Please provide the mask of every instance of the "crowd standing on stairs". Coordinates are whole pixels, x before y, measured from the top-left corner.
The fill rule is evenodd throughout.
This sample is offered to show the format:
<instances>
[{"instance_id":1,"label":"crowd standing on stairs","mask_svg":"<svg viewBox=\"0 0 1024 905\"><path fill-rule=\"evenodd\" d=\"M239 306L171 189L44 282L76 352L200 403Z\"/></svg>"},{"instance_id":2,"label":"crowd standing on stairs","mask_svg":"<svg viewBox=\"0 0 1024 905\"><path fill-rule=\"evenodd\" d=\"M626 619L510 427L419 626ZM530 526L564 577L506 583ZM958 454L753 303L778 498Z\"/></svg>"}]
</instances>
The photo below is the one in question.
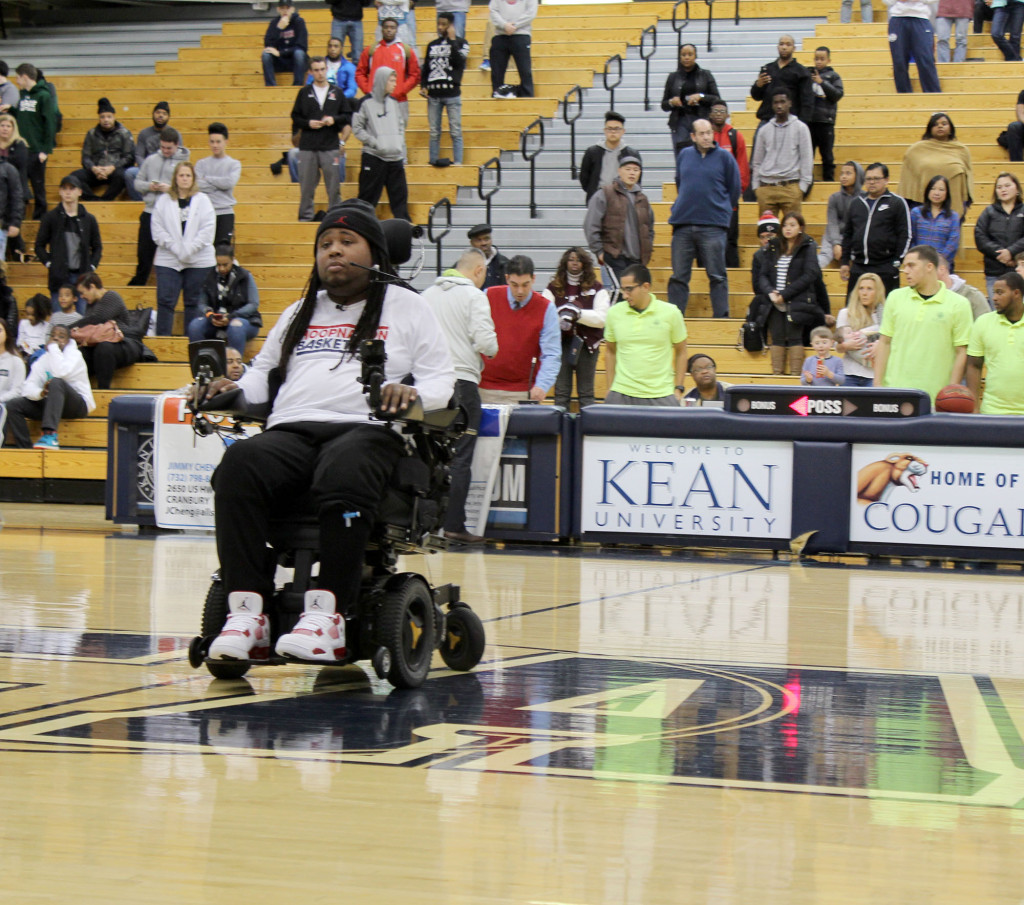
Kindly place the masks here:
<instances>
[{"instance_id":1,"label":"crowd standing on stairs","mask_svg":"<svg viewBox=\"0 0 1024 905\"><path fill-rule=\"evenodd\" d=\"M497 346L474 333L472 356L490 356L464 375L482 395L541 401L552 389L560 406L600 401L596 378L604 349L610 400L678 405L688 373L695 384L690 404L713 404L723 391L710 356L686 363L686 321L694 260L707 272L713 316L730 316L729 269L740 267L740 199L757 202L759 250L754 254L748 319L769 347L772 373L807 376L804 348L813 337L818 353L810 383L913 385L913 371L933 350L898 327L901 310L930 311L927 290L967 299L971 317L988 317L974 347L1000 383L1012 372L999 364L1001 330L1020 321L1019 286L1007 276L1024 250L1024 201L1016 175L1002 172L974 230L974 247L983 255L986 293L956 272L964 257L960 234L975 194L972 159L947 112L931 115L923 137L903 155L898 191L890 191L888 165L847 160L838 169L838 189L830 194L820 248L800 212L814 185L814 156L820 154L820 181L835 179L836 117L847 91L825 44L814 48L813 65L799 62L793 36L778 38L776 58L760 66L749 89L759 125L746 136L734 127L714 74L699 63L695 44L682 44L661 96L675 159L677 194L666 221L673 235L666 303L650 289L657 225L654 208L643 188L643 147L626 140L626 117L614 109L605 113L603 140L586 148L577 177L587 205L580 221L589 247L569 247L543 294L530 257L502 255L491 241L504 224L479 223L466 233L471 247L431 291L441 298L487 299ZM224 335L239 356L262 328L255 279L237 260L235 208L244 167L227 153L230 122L206 124L210 154L195 163L170 120L170 100L158 100L137 137L118 118L115 95L96 99L96 122L82 138L80 168L61 177L56 207L48 204L45 173L63 122L54 87L31 62L11 70L0 60L0 256L47 267L47 291L39 318L25 320L26 352L40 360L83 361L99 388L109 387L113 373L147 355L139 322L97 274L103 254L100 221L81 202L141 201L135 272L128 285L146 286L156 257L156 333L172 333L177 297L184 292L186 332L192 338ZM462 166L473 137L463 134L463 82L471 50L466 34L467 0L439 0L435 36L417 53L413 0L376 1L375 35L363 37L365 0L326 0L332 20L325 57L310 55L308 26L291 2L281 0L264 36L261 65L266 86L289 72L297 89L291 120L295 146L272 169L288 164L298 188L298 220L317 220L316 189L322 176L331 208L354 181L351 193L374 206L386 191L393 216L408 219L409 106L426 101L431 167ZM967 59L965 0L886 0L894 82L899 93L912 90L906 63L913 57L924 92L939 92L932 28L935 21L940 63ZM490 0L483 50L493 98L532 97L535 0ZM3 393L40 392L33 405L17 404L8 439L25 444L19 418L43 419L45 449L59 448L54 419L73 417L90 401L73 380L50 403L16 346L17 307L6 281L0 280L4 316ZM992 39L1007 60L1019 60L1024 2L992 0ZM1002 142L1013 162L1024 158L1024 90ZM937 369L950 379L979 375L963 365L963 306L958 303L954 358ZM835 267L848 295L834 319L822 274ZM362 144L357 180L346 179L346 143L354 133ZM37 228L32 255L21 233L30 202ZM662 335L648 326L668 309L681 315ZM519 84L505 83L509 60L514 60ZM842 0L841 20L851 21L853 0ZM861 21L872 20L871 3L863 2ZM67 339L58 329L78 321Z\"/></svg>"}]
</instances>

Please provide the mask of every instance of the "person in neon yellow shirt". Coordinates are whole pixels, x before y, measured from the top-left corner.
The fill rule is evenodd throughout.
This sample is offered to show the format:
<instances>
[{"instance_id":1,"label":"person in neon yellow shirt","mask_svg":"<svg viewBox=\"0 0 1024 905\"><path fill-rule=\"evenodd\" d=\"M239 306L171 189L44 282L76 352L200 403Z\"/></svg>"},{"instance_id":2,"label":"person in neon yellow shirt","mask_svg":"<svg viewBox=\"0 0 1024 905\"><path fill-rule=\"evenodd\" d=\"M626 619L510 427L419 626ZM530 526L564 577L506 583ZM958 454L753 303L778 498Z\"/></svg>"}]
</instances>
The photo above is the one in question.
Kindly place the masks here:
<instances>
[{"instance_id":1,"label":"person in neon yellow shirt","mask_svg":"<svg viewBox=\"0 0 1024 905\"><path fill-rule=\"evenodd\" d=\"M1024 414L1024 278L1014 271L998 278L993 287L993 301L995 310L979 317L972 328L968 345L966 378L968 388L974 393L977 411L983 414L1014 415ZM987 367L984 397L979 405L982 367Z\"/></svg>"},{"instance_id":2,"label":"person in neon yellow shirt","mask_svg":"<svg viewBox=\"0 0 1024 905\"><path fill-rule=\"evenodd\" d=\"M607 313L604 336L606 343L605 365L609 388L604 402L612 404L655 406L678 406L683 395L687 356L686 345L687 333L683 317L677 306L657 299L650 291L651 275L647 267L635 263L626 268L621 277L620 288L627 301L612 306Z\"/></svg>"},{"instance_id":3,"label":"person in neon yellow shirt","mask_svg":"<svg viewBox=\"0 0 1024 905\"><path fill-rule=\"evenodd\" d=\"M902 272L907 286L894 290L887 296L874 359L874 386L916 388L927 392L934 401L937 394L945 385L961 383L964 375L968 341L973 320L969 301L947 288L937 277L938 255L934 248L920 244L909 250L903 260Z\"/></svg>"}]
</instances>

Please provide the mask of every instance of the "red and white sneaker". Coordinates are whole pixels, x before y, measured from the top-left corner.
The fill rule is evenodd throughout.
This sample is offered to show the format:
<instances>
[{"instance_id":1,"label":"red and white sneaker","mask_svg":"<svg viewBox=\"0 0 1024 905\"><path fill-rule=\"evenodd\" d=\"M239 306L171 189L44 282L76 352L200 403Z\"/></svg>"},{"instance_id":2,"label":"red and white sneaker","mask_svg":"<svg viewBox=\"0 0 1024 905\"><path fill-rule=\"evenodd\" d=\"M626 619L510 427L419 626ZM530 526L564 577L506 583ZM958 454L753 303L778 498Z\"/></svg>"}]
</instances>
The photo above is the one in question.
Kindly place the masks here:
<instances>
[{"instance_id":1,"label":"red and white sneaker","mask_svg":"<svg viewBox=\"0 0 1024 905\"><path fill-rule=\"evenodd\" d=\"M278 638L275 650L278 655L292 658L325 662L337 662L346 659L345 634L345 624L343 616L337 613L335 595L331 592L320 588L306 591L304 599L304 613L292 631Z\"/></svg>"},{"instance_id":2,"label":"red and white sneaker","mask_svg":"<svg viewBox=\"0 0 1024 905\"><path fill-rule=\"evenodd\" d=\"M236 591L228 595L229 614L223 629L210 646L208 654L210 659L243 660L253 660L268 659L270 650L270 635L268 617L262 612L263 602L261 595L252 592Z\"/></svg>"}]
</instances>

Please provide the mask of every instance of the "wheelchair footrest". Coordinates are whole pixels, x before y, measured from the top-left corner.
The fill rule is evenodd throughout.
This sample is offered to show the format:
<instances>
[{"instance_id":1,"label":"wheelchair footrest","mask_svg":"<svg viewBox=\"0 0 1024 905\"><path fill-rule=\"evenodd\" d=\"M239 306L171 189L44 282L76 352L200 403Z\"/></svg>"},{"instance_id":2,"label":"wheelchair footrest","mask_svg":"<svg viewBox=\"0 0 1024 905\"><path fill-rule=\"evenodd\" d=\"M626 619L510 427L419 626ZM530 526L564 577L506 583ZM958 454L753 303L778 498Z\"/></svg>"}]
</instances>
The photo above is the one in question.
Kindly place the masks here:
<instances>
[{"instance_id":1,"label":"wheelchair footrest","mask_svg":"<svg viewBox=\"0 0 1024 905\"><path fill-rule=\"evenodd\" d=\"M239 659L214 659L208 658L204 659L203 664L230 664L245 665L249 667L293 665L311 666L343 666L356 662L351 656L343 660L328 661L316 660L308 660L274 655L264 659L243 660Z\"/></svg>"}]
</instances>

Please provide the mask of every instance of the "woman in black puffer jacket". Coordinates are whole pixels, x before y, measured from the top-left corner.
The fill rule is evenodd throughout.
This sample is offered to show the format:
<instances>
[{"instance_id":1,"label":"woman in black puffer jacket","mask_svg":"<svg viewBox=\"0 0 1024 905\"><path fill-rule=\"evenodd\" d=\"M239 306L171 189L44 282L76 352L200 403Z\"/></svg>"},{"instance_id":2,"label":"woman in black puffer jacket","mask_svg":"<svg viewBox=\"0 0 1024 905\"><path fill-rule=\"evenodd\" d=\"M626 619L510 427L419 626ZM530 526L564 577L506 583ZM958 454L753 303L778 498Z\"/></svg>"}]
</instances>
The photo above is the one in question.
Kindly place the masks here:
<instances>
[{"instance_id":1,"label":"woman in black puffer jacket","mask_svg":"<svg viewBox=\"0 0 1024 905\"><path fill-rule=\"evenodd\" d=\"M804 356L804 335L812 328L826 323L827 297L822 305L819 290L821 276L816 243L805 231L805 220L799 213L791 212L783 217L781 235L771 239L765 249L756 283L756 293L748 317L767 330L771 348L772 370L774 374L799 374Z\"/></svg>"},{"instance_id":2,"label":"woman in black puffer jacket","mask_svg":"<svg viewBox=\"0 0 1024 905\"><path fill-rule=\"evenodd\" d=\"M1014 269L1014 256L1024 249L1024 208L1021 185L1017 177L1010 172L1002 172L997 177L993 194L993 202L980 214L975 227L975 245L984 257L984 268L990 306L992 303L992 288L998 278Z\"/></svg>"}]
</instances>

